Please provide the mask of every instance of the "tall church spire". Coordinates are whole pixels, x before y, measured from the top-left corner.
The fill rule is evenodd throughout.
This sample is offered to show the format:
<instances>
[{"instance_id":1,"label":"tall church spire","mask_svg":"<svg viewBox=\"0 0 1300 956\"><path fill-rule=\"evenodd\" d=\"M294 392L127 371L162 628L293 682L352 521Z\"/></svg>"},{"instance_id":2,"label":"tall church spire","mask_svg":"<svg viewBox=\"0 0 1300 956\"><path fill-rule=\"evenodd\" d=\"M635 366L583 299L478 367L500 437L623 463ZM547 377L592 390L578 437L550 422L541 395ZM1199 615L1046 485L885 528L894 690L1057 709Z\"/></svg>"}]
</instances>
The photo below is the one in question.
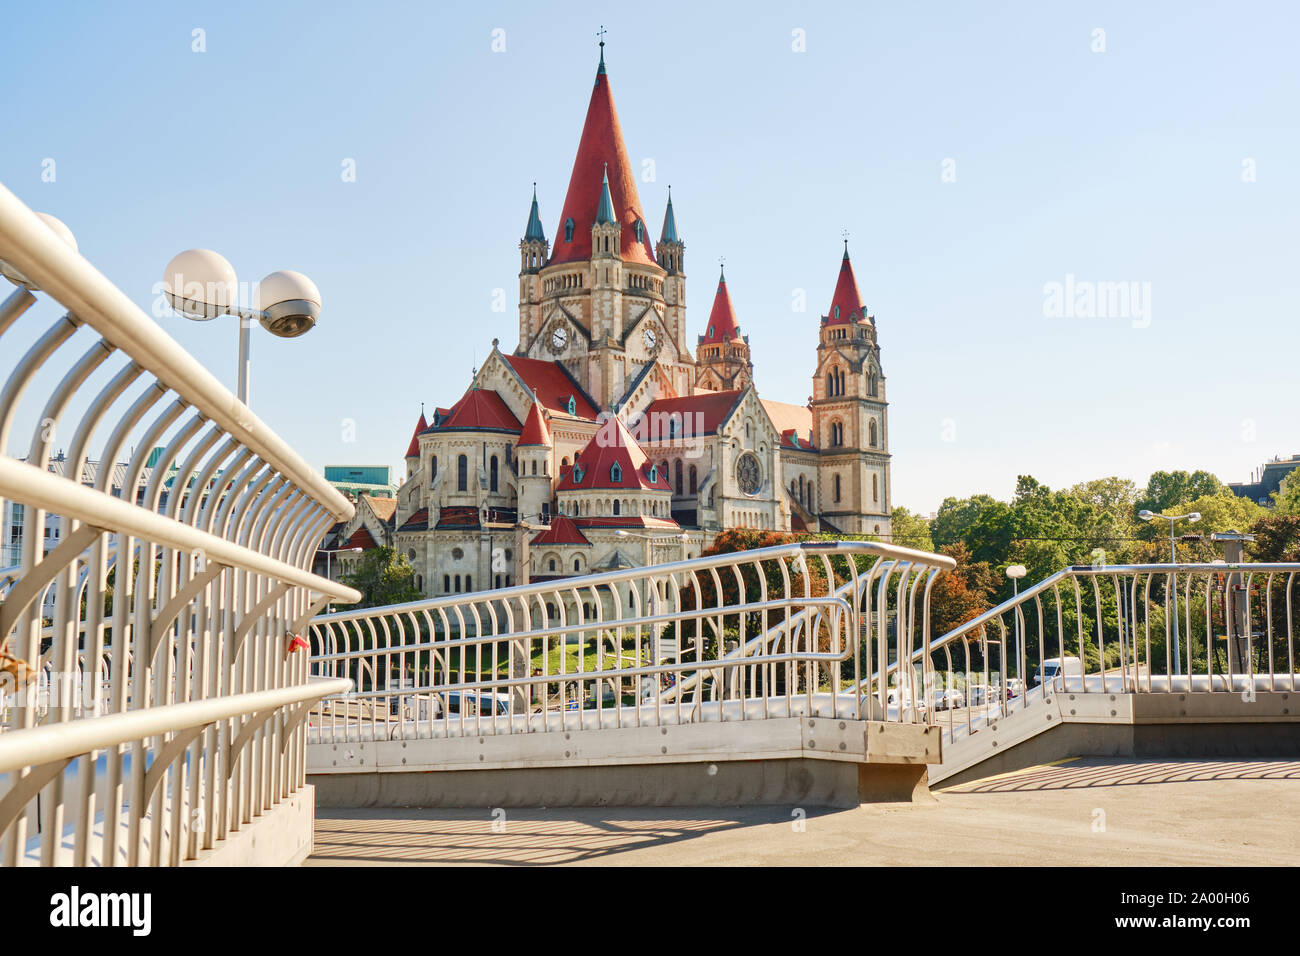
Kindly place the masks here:
<instances>
[{"instance_id":1,"label":"tall church spire","mask_svg":"<svg viewBox=\"0 0 1300 956\"><path fill-rule=\"evenodd\" d=\"M640 202L632 166L623 138L604 62L602 55L573 166L550 260L551 264L588 260L592 256L591 228L595 223L606 177L613 211L621 229L621 246L625 262L649 265L655 262L650 236Z\"/></svg>"},{"instance_id":2,"label":"tall church spire","mask_svg":"<svg viewBox=\"0 0 1300 956\"><path fill-rule=\"evenodd\" d=\"M826 317L826 324L846 324L866 318L866 311L848 253L846 238L843 257L831 307Z\"/></svg>"}]
</instances>

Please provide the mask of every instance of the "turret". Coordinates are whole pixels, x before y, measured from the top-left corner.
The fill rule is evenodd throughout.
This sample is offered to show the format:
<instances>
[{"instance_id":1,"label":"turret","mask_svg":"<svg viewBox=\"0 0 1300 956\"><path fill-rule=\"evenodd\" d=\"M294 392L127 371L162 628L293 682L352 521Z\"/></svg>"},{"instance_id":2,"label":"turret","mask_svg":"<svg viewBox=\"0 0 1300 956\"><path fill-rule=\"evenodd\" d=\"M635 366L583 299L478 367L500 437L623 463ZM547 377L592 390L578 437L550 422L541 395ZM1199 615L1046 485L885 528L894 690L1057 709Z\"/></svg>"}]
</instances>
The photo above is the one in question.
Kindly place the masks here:
<instances>
[{"instance_id":1,"label":"turret","mask_svg":"<svg viewBox=\"0 0 1300 956\"><path fill-rule=\"evenodd\" d=\"M545 412L535 398L515 449L515 458L518 470L518 513L520 521L533 524L549 521L553 474L552 459L553 447Z\"/></svg>"}]
</instances>

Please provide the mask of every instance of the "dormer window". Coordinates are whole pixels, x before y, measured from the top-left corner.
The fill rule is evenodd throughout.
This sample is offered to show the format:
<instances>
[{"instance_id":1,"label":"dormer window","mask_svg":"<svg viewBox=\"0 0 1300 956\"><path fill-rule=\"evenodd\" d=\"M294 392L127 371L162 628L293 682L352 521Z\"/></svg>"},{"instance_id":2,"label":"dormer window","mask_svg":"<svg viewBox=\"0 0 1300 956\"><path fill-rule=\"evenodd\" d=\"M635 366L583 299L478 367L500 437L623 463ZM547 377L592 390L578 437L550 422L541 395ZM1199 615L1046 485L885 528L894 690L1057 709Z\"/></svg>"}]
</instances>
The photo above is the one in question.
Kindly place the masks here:
<instances>
[{"instance_id":1,"label":"dormer window","mask_svg":"<svg viewBox=\"0 0 1300 956\"><path fill-rule=\"evenodd\" d=\"M834 307L834 318L837 319L840 317L840 308L838 305Z\"/></svg>"},{"instance_id":2,"label":"dormer window","mask_svg":"<svg viewBox=\"0 0 1300 956\"><path fill-rule=\"evenodd\" d=\"M573 479L576 484L581 483L584 477L584 469L576 463L573 470Z\"/></svg>"},{"instance_id":3,"label":"dormer window","mask_svg":"<svg viewBox=\"0 0 1300 956\"><path fill-rule=\"evenodd\" d=\"M644 242L644 229L642 221L639 219L635 222L634 229L637 242Z\"/></svg>"},{"instance_id":4,"label":"dormer window","mask_svg":"<svg viewBox=\"0 0 1300 956\"><path fill-rule=\"evenodd\" d=\"M658 483L658 465L651 465L649 472L649 479L652 485Z\"/></svg>"},{"instance_id":5,"label":"dormer window","mask_svg":"<svg viewBox=\"0 0 1300 956\"><path fill-rule=\"evenodd\" d=\"M708 337L713 339L714 335L714 327L710 325L708 328Z\"/></svg>"},{"instance_id":6,"label":"dormer window","mask_svg":"<svg viewBox=\"0 0 1300 956\"><path fill-rule=\"evenodd\" d=\"M572 416L576 415L576 404L575 397L571 395L567 398L566 409L568 414Z\"/></svg>"},{"instance_id":7,"label":"dormer window","mask_svg":"<svg viewBox=\"0 0 1300 956\"><path fill-rule=\"evenodd\" d=\"M614 462L611 466L610 473L610 478L612 482L621 483L623 478L622 470L621 466L618 462Z\"/></svg>"},{"instance_id":8,"label":"dormer window","mask_svg":"<svg viewBox=\"0 0 1300 956\"><path fill-rule=\"evenodd\" d=\"M569 218L565 220L564 229L564 242L572 242L575 225L573 218Z\"/></svg>"}]
</instances>

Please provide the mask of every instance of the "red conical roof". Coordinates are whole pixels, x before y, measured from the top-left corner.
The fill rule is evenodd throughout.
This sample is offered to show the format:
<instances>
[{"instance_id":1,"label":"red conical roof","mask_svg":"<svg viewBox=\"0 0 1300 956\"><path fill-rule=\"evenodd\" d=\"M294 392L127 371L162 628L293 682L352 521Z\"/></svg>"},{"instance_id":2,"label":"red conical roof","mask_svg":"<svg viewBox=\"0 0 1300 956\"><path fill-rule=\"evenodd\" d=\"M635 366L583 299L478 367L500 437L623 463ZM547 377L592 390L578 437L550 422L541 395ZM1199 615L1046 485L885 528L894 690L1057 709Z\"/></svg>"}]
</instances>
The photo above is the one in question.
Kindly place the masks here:
<instances>
[{"instance_id":1,"label":"red conical roof","mask_svg":"<svg viewBox=\"0 0 1300 956\"><path fill-rule=\"evenodd\" d=\"M830 310L827 314L828 324L846 324L866 317L866 312L861 293L858 287L846 247L842 261L841 267Z\"/></svg>"},{"instance_id":2,"label":"red conical roof","mask_svg":"<svg viewBox=\"0 0 1300 956\"><path fill-rule=\"evenodd\" d=\"M702 343L727 343L739 337L739 330L732 304L723 274L720 278L705 334L698 339Z\"/></svg>"},{"instance_id":3,"label":"red conical roof","mask_svg":"<svg viewBox=\"0 0 1300 956\"><path fill-rule=\"evenodd\" d=\"M655 469L644 451L621 419L611 416L601 426L594 436L576 457L573 465L562 477L557 486L557 491L600 489L615 489L671 491L671 487L665 474ZM653 469L655 473L653 481L650 475Z\"/></svg>"},{"instance_id":4,"label":"red conical roof","mask_svg":"<svg viewBox=\"0 0 1300 956\"><path fill-rule=\"evenodd\" d=\"M621 226L622 259L649 265L655 263L647 220L641 208L635 180L624 142L602 56L601 66L596 78L555 239L549 264L586 260L591 258L591 230L596 218L607 164L614 213ZM564 224L569 218L574 221L573 239L566 243ZM642 241L636 240L635 225L639 219L642 223Z\"/></svg>"},{"instance_id":5,"label":"red conical roof","mask_svg":"<svg viewBox=\"0 0 1300 956\"><path fill-rule=\"evenodd\" d=\"M552 442L545 416L541 404L535 400L528 414L521 436L518 441L518 446L550 446Z\"/></svg>"},{"instance_id":6,"label":"red conical roof","mask_svg":"<svg viewBox=\"0 0 1300 956\"><path fill-rule=\"evenodd\" d=\"M423 409L407 450L405 457L419 457L419 445L418 438L421 432L428 428L428 426Z\"/></svg>"}]
</instances>

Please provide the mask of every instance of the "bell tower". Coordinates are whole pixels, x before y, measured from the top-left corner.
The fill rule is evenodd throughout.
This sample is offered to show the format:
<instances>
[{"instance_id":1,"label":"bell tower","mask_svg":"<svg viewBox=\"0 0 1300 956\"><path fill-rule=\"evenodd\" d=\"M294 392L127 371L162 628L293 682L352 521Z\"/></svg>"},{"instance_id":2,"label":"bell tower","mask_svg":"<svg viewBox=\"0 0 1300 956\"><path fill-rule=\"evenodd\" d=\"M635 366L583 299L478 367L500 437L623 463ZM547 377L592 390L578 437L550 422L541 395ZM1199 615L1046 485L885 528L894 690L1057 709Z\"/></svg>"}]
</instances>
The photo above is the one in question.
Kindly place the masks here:
<instances>
[{"instance_id":1,"label":"bell tower","mask_svg":"<svg viewBox=\"0 0 1300 956\"><path fill-rule=\"evenodd\" d=\"M887 408L875 319L863 303L847 248L847 238L831 309L821 320L816 371L813 382L813 440L819 451L818 512L843 532L890 535L891 500Z\"/></svg>"}]
</instances>

